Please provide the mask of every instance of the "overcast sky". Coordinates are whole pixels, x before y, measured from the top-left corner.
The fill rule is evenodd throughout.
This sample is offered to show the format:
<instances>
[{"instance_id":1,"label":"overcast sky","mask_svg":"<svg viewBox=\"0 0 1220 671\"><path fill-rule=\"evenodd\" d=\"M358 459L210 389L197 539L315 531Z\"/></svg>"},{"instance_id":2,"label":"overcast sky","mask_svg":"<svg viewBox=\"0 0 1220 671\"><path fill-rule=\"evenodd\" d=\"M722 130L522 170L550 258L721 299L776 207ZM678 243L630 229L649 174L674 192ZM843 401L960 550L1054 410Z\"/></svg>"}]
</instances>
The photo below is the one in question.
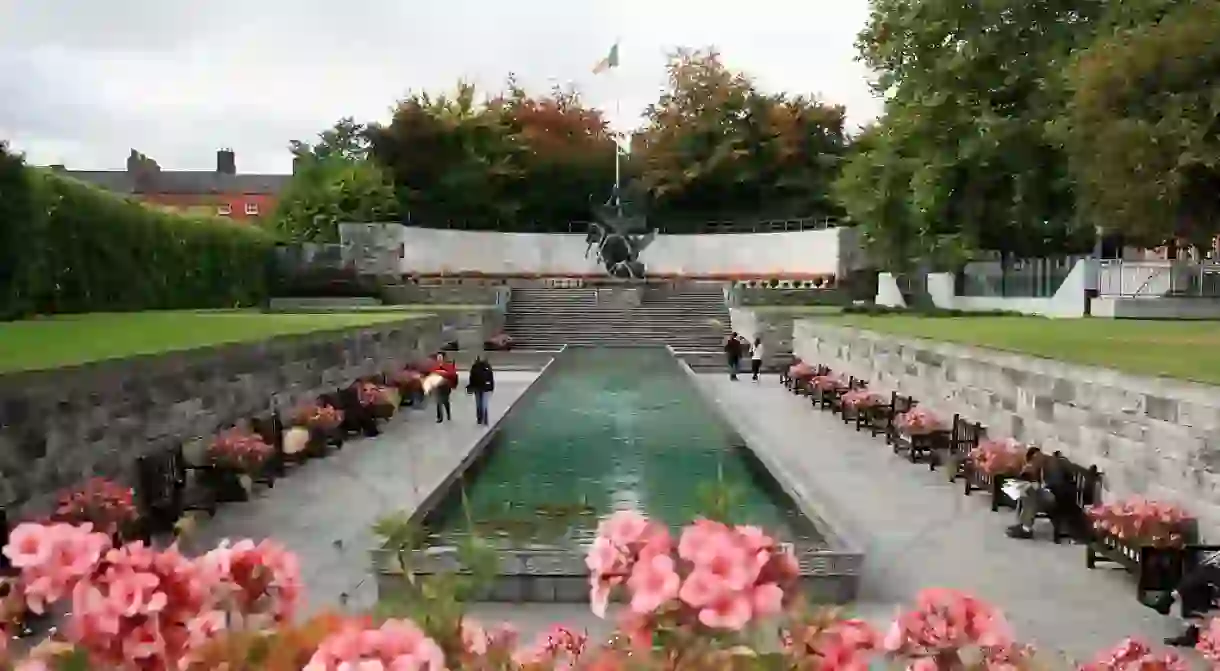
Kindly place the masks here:
<instances>
[{"instance_id":1,"label":"overcast sky","mask_svg":"<svg viewBox=\"0 0 1220 671\"><path fill-rule=\"evenodd\" d=\"M665 53L676 46L718 46L730 67L746 70L766 89L815 94L846 107L853 126L874 118L881 107L868 91L865 68L854 61L853 39L868 15L866 0L241 0L0 0L0 133L36 164L63 163L75 169L121 169L130 148L140 149L168 169L212 169L217 147L233 147L240 172L288 172L292 163L285 147L290 139L308 139L341 116L384 120L391 105L408 90L447 90L461 77L497 89L511 70L530 89L544 89L552 83L575 84L590 102L608 110L617 129L628 129L663 87ZM594 76L590 69L620 37L621 67L609 75Z\"/></svg>"}]
</instances>

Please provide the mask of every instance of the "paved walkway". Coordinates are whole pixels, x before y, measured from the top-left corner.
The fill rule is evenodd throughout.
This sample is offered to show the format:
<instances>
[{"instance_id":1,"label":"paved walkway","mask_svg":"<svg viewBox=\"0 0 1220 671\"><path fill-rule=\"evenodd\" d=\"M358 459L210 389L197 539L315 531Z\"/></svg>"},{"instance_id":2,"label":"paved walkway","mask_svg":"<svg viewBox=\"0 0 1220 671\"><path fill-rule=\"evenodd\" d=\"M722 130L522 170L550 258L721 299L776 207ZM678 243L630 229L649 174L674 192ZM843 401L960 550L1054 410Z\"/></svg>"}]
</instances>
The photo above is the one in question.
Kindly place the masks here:
<instances>
[{"instance_id":1,"label":"paved walkway","mask_svg":"<svg viewBox=\"0 0 1220 671\"><path fill-rule=\"evenodd\" d=\"M765 451L783 466L804 497L867 553L860 612L870 619L891 614L895 605L906 602L922 588L940 586L967 590L1002 608L1021 637L1043 649L1082 659L1133 634L1155 643L1178 626L1136 602L1134 580L1118 570L1086 569L1083 546L1067 543L1057 546L1049 540L1049 529L1040 529L1038 541L1007 539L1004 529L1014 521L1011 511L991 513L987 494L963 496L960 482L950 486L942 469L932 472L893 454L883 441L844 425L831 413L812 409L808 400L788 393L772 374L759 383L707 374L699 376L702 385L754 450Z\"/></svg>"},{"instance_id":2,"label":"paved walkway","mask_svg":"<svg viewBox=\"0 0 1220 671\"><path fill-rule=\"evenodd\" d=\"M201 524L187 549L206 550L225 538L274 538L300 556L309 609L316 610L345 603L352 609L371 607L376 597L368 552L374 542L370 527L381 517L397 511L411 512L460 463L487 430L474 422L473 396L455 392L451 398L454 421L438 425L431 404L420 410L405 410L384 426L382 436L353 440L326 459L308 461L249 502L223 505L214 518ZM535 379L538 373L507 371L496 373L497 386L490 403L492 427Z\"/></svg>"}]
</instances>

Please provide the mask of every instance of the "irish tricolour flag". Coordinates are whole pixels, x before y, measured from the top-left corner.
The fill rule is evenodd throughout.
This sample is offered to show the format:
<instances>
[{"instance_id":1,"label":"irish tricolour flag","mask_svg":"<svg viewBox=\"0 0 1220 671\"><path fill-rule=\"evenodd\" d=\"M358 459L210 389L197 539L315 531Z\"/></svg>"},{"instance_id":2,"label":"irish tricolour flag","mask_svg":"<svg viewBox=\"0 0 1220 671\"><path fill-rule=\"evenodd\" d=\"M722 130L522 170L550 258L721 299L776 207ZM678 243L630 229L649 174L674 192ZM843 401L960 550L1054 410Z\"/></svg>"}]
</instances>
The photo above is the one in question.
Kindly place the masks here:
<instances>
[{"instance_id":1,"label":"irish tricolour flag","mask_svg":"<svg viewBox=\"0 0 1220 671\"><path fill-rule=\"evenodd\" d=\"M619 46L617 41L611 48L605 58L599 61L593 69L593 74L600 74L614 68L618 67L619 63Z\"/></svg>"}]
</instances>

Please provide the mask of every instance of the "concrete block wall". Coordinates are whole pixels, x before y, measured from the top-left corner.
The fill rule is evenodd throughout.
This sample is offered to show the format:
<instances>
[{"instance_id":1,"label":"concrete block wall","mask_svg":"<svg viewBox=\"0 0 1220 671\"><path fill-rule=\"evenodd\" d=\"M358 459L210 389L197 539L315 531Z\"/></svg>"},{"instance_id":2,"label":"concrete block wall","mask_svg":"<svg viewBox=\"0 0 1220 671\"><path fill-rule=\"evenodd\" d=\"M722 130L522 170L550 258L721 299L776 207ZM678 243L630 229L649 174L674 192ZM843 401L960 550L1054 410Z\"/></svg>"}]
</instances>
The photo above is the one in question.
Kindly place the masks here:
<instances>
[{"instance_id":1,"label":"concrete block wall","mask_svg":"<svg viewBox=\"0 0 1220 671\"><path fill-rule=\"evenodd\" d=\"M42 511L56 492L95 475L131 481L136 457L160 447L216 433L220 428L275 407L288 409L363 376L387 371L434 351L440 346L440 321L434 317L420 317L364 328L281 337L262 341L101 362L75 367L0 376L0 504L21 513Z\"/></svg>"},{"instance_id":2,"label":"concrete block wall","mask_svg":"<svg viewBox=\"0 0 1220 671\"><path fill-rule=\"evenodd\" d=\"M488 338L504 330L505 312L491 307L465 310L439 310L435 313L441 324L443 342L457 341L460 349L464 351L481 351Z\"/></svg>"},{"instance_id":3,"label":"concrete block wall","mask_svg":"<svg viewBox=\"0 0 1220 671\"><path fill-rule=\"evenodd\" d=\"M502 286L485 286L462 284L438 284L434 285L420 284L397 284L384 287L382 294L388 304L409 305L423 304L430 305L440 304L459 305L507 305L510 288Z\"/></svg>"},{"instance_id":4,"label":"concrete block wall","mask_svg":"<svg viewBox=\"0 0 1220 671\"><path fill-rule=\"evenodd\" d=\"M879 390L906 392L944 416L960 413L987 426L991 435L1012 437L1051 450L1060 450L1081 464L1096 464L1105 474L1107 498L1136 494L1182 504L1198 516L1203 539L1220 541L1220 388L1171 380L1133 376L1106 369L1088 367L994 351L873 333L803 318L794 324L795 353L806 360L866 379Z\"/></svg>"}]
</instances>

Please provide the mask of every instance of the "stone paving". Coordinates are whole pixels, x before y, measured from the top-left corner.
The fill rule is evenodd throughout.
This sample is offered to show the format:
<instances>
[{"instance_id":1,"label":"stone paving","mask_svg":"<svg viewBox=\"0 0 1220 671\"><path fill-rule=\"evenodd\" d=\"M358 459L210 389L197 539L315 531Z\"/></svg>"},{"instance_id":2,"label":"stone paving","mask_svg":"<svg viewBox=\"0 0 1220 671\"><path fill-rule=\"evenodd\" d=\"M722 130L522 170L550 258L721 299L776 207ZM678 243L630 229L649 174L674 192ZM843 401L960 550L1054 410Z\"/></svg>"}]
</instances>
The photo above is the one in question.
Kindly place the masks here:
<instances>
[{"instance_id":1,"label":"stone paving","mask_svg":"<svg viewBox=\"0 0 1220 671\"><path fill-rule=\"evenodd\" d=\"M1002 608L1020 636L1041 648L1081 660L1131 634L1153 642L1177 631L1178 625L1136 602L1134 580L1120 570L1086 569L1083 546L1066 543L1056 546L1049 540L1050 528L1039 528L1037 541L1007 539L1004 529L1014 521L1012 512L992 512L985 492L964 497L960 482L951 485L942 469L935 472L894 455L881 438L857 432L827 411L814 410L807 399L791 395L772 374L759 383L708 374L698 376L703 389L721 405L721 409L753 449L766 452L786 469L803 497L817 503L820 513L867 554L861 599L855 610L868 619L883 619L924 587L945 586L969 591Z\"/></svg>"},{"instance_id":2,"label":"stone paving","mask_svg":"<svg viewBox=\"0 0 1220 671\"><path fill-rule=\"evenodd\" d=\"M450 397L454 421L436 424L433 406L402 412L386 425L381 436L354 440L326 459L309 461L248 502L223 505L215 517L200 524L187 550L206 550L225 538L274 538L299 555L310 611L345 603L352 609L370 607L376 597L368 553L374 542L370 527L381 517L399 511L412 512L466 456L488 429L475 423L473 397L459 392ZM496 387L490 406L492 428L537 376L534 372L505 371L496 373Z\"/></svg>"},{"instance_id":3,"label":"stone paving","mask_svg":"<svg viewBox=\"0 0 1220 671\"><path fill-rule=\"evenodd\" d=\"M829 413L813 410L807 400L790 395L772 375L759 384L705 373L698 381L752 447L766 452L785 469L804 498L817 502L820 514L867 554L861 600L846 610L880 625L923 587L948 586L970 591L1003 608L1019 634L1046 652L1081 659L1132 634L1154 641L1175 631L1176 625L1135 602L1133 581L1119 570L1086 570L1082 546L1051 544L1047 528L1036 541L1016 541L1003 536L1012 514L990 512L986 495L962 496L960 484L950 485L942 471L931 472L893 455L881 440L847 427ZM364 609L376 600L366 552L373 542L369 528L378 517L397 510L409 512L452 470L485 432L473 422L472 401L465 394L453 395L454 423L435 424L431 407L396 418L379 438L363 439L327 459L309 463L249 503L225 506L216 518L203 524L195 540L204 548L225 537L276 538L301 555L311 610L345 604L350 609ZM511 621L530 637L556 621L587 630L598 637L612 628L579 604L471 604L472 615L486 622ZM499 372L492 406L493 425L538 375L530 372Z\"/></svg>"}]
</instances>

